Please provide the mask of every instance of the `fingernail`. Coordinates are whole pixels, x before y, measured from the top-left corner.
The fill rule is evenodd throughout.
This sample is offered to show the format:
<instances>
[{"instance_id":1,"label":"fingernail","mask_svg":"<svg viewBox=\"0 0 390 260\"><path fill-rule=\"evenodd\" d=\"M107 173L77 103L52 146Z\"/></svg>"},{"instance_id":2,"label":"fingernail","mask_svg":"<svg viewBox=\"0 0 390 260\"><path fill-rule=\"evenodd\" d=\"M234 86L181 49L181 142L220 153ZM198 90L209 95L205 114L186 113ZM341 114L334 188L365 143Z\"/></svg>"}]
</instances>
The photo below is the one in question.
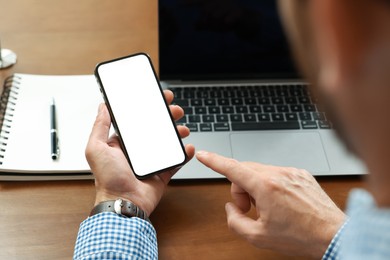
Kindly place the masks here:
<instances>
[{"instance_id":1,"label":"fingernail","mask_svg":"<svg viewBox=\"0 0 390 260\"><path fill-rule=\"evenodd\" d=\"M229 202L225 204L225 210L227 213L232 211L233 209L232 203L230 202Z\"/></svg>"}]
</instances>

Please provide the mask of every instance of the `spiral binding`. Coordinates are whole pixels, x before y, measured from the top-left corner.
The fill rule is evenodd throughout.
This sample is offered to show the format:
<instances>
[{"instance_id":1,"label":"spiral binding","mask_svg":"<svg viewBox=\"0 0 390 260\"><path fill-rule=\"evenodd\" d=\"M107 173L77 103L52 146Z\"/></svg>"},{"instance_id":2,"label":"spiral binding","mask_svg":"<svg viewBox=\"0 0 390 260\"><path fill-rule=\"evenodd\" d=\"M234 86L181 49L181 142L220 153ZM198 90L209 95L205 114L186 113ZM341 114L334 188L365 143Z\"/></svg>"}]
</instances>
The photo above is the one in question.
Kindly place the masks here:
<instances>
[{"instance_id":1,"label":"spiral binding","mask_svg":"<svg viewBox=\"0 0 390 260\"><path fill-rule=\"evenodd\" d=\"M11 130L13 117L18 96L19 92L21 78L15 75L9 77L5 80L2 93L0 99L0 165L3 165L3 160L5 156L7 143L8 143L8 138Z\"/></svg>"}]
</instances>

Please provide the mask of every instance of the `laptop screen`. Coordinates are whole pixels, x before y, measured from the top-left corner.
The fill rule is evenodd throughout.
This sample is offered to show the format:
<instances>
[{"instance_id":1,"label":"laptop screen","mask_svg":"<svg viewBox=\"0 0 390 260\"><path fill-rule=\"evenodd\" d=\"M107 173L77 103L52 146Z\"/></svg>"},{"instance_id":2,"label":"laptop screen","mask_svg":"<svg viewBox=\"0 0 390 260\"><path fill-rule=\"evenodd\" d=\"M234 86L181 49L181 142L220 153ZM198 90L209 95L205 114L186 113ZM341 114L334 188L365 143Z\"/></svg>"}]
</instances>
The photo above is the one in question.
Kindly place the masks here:
<instances>
[{"instance_id":1,"label":"laptop screen","mask_svg":"<svg viewBox=\"0 0 390 260\"><path fill-rule=\"evenodd\" d=\"M281 25L275 0L159 0L159 64L161 80L207 80L296 78L297 74L292 61L290 51Z\"/></svg>"}]
</instances>

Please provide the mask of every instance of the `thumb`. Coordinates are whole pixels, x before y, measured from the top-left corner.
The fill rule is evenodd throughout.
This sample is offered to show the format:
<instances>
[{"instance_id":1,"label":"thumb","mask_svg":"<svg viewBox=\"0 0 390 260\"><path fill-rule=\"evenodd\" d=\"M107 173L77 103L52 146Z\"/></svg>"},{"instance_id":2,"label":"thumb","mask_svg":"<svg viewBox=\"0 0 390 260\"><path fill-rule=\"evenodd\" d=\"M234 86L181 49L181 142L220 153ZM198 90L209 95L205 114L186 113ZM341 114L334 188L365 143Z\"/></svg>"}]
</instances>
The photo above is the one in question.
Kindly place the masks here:
<instances>
[{"instance_id":1,"label":"thumb","mask_svg":"<svg viewBox=\"0 0 390 260\"><path fill-rule=\"evenodd\" d=\"M111 124L111 120L106 105L103 103L99 105L98 115L97 116L90 136L90 140L97 141L101 141L106 143L108 141L108 137Z\"/></svg>"},{"instance_id":2,"label":"thumb","mask_svg":"<svg viewBox=\"0 0 390 260\"><path fill-rule=\"evenodd\" d=\"M254 239L255 234L259 232L259 223L256 221L245 215L243 211L233 203L231 202L230 202L225 205L225 209L227 216L227 221L229 229L236 233L250 242Z\"/></svg>"}]
</instances>

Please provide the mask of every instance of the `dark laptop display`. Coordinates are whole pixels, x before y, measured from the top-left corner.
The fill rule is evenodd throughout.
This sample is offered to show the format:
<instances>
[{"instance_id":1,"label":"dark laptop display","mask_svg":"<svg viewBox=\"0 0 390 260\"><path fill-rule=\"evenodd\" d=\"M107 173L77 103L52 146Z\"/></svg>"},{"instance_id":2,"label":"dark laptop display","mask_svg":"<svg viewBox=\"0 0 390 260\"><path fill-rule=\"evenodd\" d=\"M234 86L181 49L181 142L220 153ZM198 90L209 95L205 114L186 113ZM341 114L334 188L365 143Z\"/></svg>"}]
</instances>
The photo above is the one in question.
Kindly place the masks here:
<instances>
[{"instance_id":1,"label":"dark laptop display","mask_svg":"<svg viewBox=\"0 0 390 260\"><path fill-rule=\"evenodd\" d=\"M286 38L281 25L275 0L159 0L159 58L160 79L163 87L172 90L175 96L174 103L182 107L185 114L177 123L188 127L192 134L183 142L194 144L197 149L210 151L242 161L251 161L280 166L289 166L306 169L317 175L361 174L366 171L359 161L348 153L336 138L326 115L317 104L305 82L301 80L296 72ZM179 179L198 178L217 178L221 176L203 166L196 160L192 160L174 177Z\"/></svg>"},{"instance_id":2,"label":"dark laptop display","mask_svg":"<svg viewBox=\"0 0 390 260\"><path fill-rule=\"evenodd\" d=\"M282 27L279 19L276 1L272 0L257 1L253 0L164 0L159 2L160 74L161 80L183 79L181 80L248 79L293 78L297 76Z\"/></svg>"}]
</instances>

